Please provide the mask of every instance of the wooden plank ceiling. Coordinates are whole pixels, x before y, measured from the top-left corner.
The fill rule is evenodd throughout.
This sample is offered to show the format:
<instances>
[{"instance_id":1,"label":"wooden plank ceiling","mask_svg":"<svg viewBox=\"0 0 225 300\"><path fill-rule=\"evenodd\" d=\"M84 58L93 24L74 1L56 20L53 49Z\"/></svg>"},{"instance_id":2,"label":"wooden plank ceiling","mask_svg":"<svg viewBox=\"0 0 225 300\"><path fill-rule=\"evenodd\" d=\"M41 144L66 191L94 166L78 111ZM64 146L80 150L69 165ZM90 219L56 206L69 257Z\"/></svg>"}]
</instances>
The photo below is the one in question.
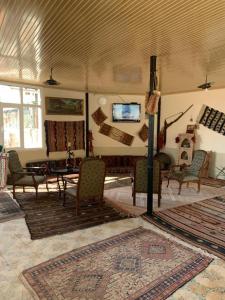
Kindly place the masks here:
<instances>
[{"instance_id":1,"label":"wooden plank ceiling","mask_svg":"<svg viewBox=\"0 0 225 300\"><path fill-rule=\"evenodd\" d=\"M176 92L197 90L196 86L204 82L207 72L209 81L215 81L214 88L225 87L225 0L219 0L0 0L0 80L27 83L41 85L49 78L50 68L53 67L53 78L62 83L56 88L67 88L77 90L88 90L92 92L142 94L148 90L149 74L149 59L151 55L158 55L158 72L161 92L165 94Z\"/></svg>"}]
</instances>

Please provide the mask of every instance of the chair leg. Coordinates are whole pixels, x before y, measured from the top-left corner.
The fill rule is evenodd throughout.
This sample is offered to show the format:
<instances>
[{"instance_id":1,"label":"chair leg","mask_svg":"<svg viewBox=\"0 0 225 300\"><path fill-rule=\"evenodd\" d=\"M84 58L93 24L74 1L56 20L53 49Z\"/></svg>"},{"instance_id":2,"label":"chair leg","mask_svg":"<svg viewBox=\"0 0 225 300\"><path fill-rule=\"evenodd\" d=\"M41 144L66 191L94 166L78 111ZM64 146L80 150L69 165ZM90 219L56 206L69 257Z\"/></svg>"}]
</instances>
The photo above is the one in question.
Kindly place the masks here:
<instances>
[{"instance_id":1,"label":"chair leg","mask_svg":"<svg viewBox=\"0 0 225 300\"><path fill-rule=\"evenodd\" d=\"M23 186L23 193L25 193L25 186Z\"/></svg>"},{"instance_id":2,"label":"chair leg","mask_svg":"<svg viewBox=\"0 0 225 300\"><path fill-rule=\"evenodd\" d=\"M66 200L66 194L64 190L63 197L63 206L65 206Z\"/></svg>"},{"instance_id":3,"label":"chair leg","mask_svg":"<svg viewBox=\"0 0 225 300\"><path fill-rule=\"evenodd\" d=\"M182 182L179 182L179 189L178 194L179 196L181 192Z\"/></svg>"},{"instance_id":4,"label":"chair leg","mask_svg":"<svg viewBox=\"0 0 225 300\"><path fill-rule=\"evenodd\" d=\"M136 206L136 192L133 191L133 206Z\"/></svg>"},{"instance_id":5,"label":"chair leg","mask_svg":"<svg viewBox=\"0 0 225 300\"><path fill-rule=\"evenodd\" d=\"M13 185L13 198L16 199L15 189L15 185Z\"/></svg>"},{"instance_id":6,"label":"chair leg","mask_svg":"<svg viewBox=\"0 0 225 300\"><path fill-rule=\"evenodd\" d=\"M200 185L201 183L199 179L198 184L198 192L200 192Z\"/></svg>"},{"instance_id":7,"label":"chair leg","mask_svg":"<svg viewBox=\"0 0 225 300\"><path fill-rule=\"evenodd\" d=\"M159 192L158 195L158 207L162 206L161 205L161 192Z\"/></svg>"},{"instance_id":8,"label":"chair leg","mask_svg":"<svg viewBox=\"0 0 225 300\"><path fill-rule=\"evenodd\" d=\"M76 199L76 216L80 215L79 214L79 201L80 200Z\"/></svg>"},{"instance_id":9,"label":"chair leg","mask_svg":"<svg viewBox=\"0 0 225 300\"><path fill-rule=\"evenodd\" d=\"M36 201L38 198L38 186L35 187L36 195Z\"/></svg>"},{"instance_id":10,"label":"chair leg","mask_svg":"<svg viewBox=\"0 0 225 300\"><path fill-rule=\"evenodd\" d=\"M46 181L46 186L47 192L49 192L48 181Z\"/></svg>"},{"instance_id":11,"label":"chair leg","mask_svg":"<svg viewBox=\"0 0 225 300\"><path fill-rule=\"evenodd\" d=\"M167 184L167 188L168 188L170 180L170 178L168 178Z\"/></svg>"}]
</instances>

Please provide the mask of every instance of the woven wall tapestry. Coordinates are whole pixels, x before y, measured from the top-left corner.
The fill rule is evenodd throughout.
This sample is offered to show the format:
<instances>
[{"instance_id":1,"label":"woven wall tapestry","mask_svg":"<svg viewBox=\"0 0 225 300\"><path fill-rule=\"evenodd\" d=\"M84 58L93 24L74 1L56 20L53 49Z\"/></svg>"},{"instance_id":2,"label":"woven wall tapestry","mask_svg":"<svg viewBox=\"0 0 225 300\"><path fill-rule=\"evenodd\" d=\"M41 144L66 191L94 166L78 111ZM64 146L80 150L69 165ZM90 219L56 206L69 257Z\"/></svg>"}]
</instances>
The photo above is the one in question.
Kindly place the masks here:
<instances>
[{"instance_id":1,"label":"woven wall tapestry","mask_svg":"<svg viewBox=\"0 0 225 300\"><path fill-rule=\"evenodd\" d=\"M107 118L107 117L102 110L100 106L92 115L93 120L94 120L97 125L101 125Z\"/></svg>"},{"instance_id":2,"label":"woven wall tapestry","mask_svg":"<svg viewBox=\"0 0 225 300\"><path fill-rule=\"evenodd\" d=\"M204 105L200 113L199 123L207 127L212 130L217 132L223 135L225 135L225 113L221 112L210 107Z\"/></svg>"},{"instance_id":3,"label":"woven wall tapestry","mask_svg":"<svg viewBox=\"0 0 225 300\"><path fill-rule=\"evenodd\" d=\"M48 121L46 120L44 124L45 125L46 141L47 151L47 155L49 155L49 152L66 151L68 143L71 143L71 150L75 150L84 149L85 145L84 140L84 121L63 122L53 121Z\"/></svg>"},{"instance_id":4,"label":"woven wall tapestry","mask_svg":"<svg viewBox=\"0 0 225 300\"><path fill-rule=\"evenodd\" d=\"M129 146L132 144L134 138L135 137L131 135L107 124L106 123L102 123L101 128L100 126L99 133L100 133L109 137L119 142Z\"/></svg>"},{"instance_id":5,"label":"woven wall tapestry","mask_svg":"<svg viewBox=\"0 0 225 300\"><path fill-rule=\"evenodd\" d=\"M138 133L139 136L142 141L145 142L148 138L148 126L145 124L144 124Z\"/></svg>"}]
</instances>

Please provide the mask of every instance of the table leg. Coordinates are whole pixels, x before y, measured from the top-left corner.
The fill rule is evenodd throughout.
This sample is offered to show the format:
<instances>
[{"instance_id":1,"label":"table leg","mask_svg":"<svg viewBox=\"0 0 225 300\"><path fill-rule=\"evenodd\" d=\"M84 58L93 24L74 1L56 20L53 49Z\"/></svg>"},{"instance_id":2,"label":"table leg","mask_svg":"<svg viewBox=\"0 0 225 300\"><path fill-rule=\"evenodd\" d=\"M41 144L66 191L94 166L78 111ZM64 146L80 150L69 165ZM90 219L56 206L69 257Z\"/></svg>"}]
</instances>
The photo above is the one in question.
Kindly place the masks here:
<instances>
[{"instance_id":1,"label":"table leg","mask_svg":"<svg viewBox=\"0 0 225 300\"><path fill-rule=\"evenodd\" d=\"M57 176L57 183L58 187L59 197L61 197L61 192L60 181L60 177L58 173Z\"/></svg>"}]
</instances>

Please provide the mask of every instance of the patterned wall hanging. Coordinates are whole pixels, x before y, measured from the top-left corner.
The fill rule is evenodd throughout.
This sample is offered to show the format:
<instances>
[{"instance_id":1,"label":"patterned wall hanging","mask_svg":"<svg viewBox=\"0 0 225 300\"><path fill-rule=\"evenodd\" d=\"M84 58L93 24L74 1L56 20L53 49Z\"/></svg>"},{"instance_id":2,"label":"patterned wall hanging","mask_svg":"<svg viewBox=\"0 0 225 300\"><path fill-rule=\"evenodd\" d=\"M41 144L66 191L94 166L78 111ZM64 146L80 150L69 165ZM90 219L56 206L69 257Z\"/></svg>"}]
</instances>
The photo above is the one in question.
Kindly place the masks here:
<instances>
[{"instance_id":1,"label":"patterned wall hanging","mask_svg":"<svg viewBox=\"0 0 225 300\"><path fill-rule=\"evenodd\" d=\"M102 110L100 106L92 115L93 120L94 120L97 125L101 125L107 118L107 117Z\"/></svg>"},{"instance_id":2,"label":"patterned wall hanging","mask_svg":"<svg viewBox=\"0 0 225 300\"><path fill-rule=\"evenodd\" d=\"M142 141L145 142L147 140L148 136L148 126L145 124L144 124L138 133L139 136Z\"/></svg>"},{"instance_id":3,"label":"patterned wall hanging","mask_svg":"<svg viewBox=\"0 0 225 300\"><path fill-rule=\"evenodd\" d=\"M100 133L109 137L119 142L129 146L132 144L134 138L135 137L114 127L105 123L102 123L101 128L100 126L99 133Z\"/></svg>"},{"instance_id":4,"label":"patterned wall hanging","mask_svg":"<svg viewBox=\"0 0 225 300\"><path fill-rule=\"evenodd\" d=\"M225 113L221 112L210 107L204 105L201 110L199 119L199 123L206 127L223 135L225 135Z\"/></svg>"},{"instance_id":5,"label":"patterned wall hanging","mask_svg":"<svg viewBox=\"0 0 225 300\"><path fill-rule=\"evenodd\" d=\"M44 124L45 125L46 141L47 151L47 155L49 155L49 152L63 151L67 151L68 143L71 143L71 150L76 150L83 149L85 148L84 137L84 121L63 122L53 121L48 121L46 120Z\"/></svg>"}]
</instances>

